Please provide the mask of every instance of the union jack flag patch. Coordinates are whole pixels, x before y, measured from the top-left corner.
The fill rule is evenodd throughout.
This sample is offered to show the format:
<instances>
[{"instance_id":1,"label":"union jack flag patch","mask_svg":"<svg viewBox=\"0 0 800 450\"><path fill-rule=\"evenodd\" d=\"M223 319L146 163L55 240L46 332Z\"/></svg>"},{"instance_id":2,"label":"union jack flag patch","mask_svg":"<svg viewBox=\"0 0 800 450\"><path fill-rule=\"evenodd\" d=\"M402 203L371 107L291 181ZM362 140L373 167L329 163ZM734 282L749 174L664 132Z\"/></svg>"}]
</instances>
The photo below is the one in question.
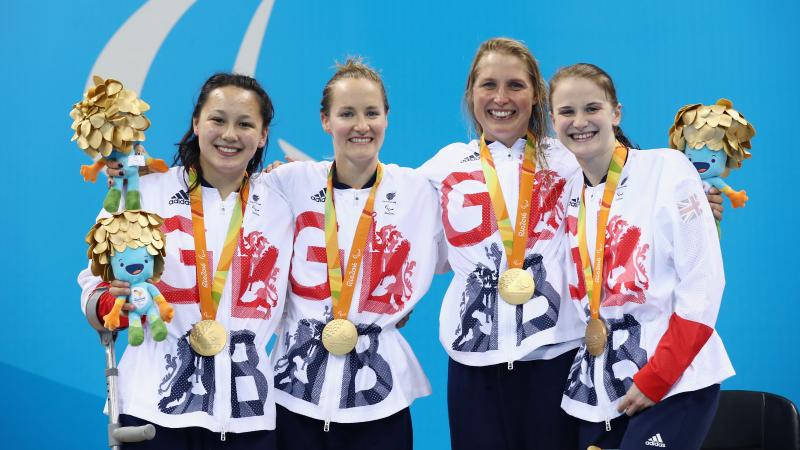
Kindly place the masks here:
<instances>
[{"instance_id":1,"label":"union jack flag patch","mask_svg":"<svg viewBox=\"0 0 800 450\"><path fill-rule=\"evenodd\" d=\"M679 201L677 205L681 218L684 223L688 223L696 218L701 216L703 211L701 207L702 203L698 199L696 194L692 194L691 196L684 200Z\"/></svg>"}]
</instances>

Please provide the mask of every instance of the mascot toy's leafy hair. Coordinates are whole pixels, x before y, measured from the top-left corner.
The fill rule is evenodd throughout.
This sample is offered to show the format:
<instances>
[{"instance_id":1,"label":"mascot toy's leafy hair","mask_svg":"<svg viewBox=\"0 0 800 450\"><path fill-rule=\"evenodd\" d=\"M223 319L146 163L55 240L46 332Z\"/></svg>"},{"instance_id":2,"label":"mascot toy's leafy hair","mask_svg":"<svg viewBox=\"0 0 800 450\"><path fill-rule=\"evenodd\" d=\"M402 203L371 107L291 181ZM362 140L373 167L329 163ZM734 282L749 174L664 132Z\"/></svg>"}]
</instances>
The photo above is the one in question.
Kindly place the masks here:
<instances>
[{"instance_id":1,"label":"mascot toy's leafy hair","mask_svg":"<svg viewBox=\"0 0 800 450\"><path fill-rule=\"evenodd\" d=\"M138 187L139 167L146 166L154 171L163 172L169 170L163 160L151 158L145 154L140 146L134 146L134 142L145 140L144 132L150 125L149 120L142 114L151 108L132 91L125 89L119 81L94 76L93 81L95 85L86 91L82 100L74 105L70 115L74 121L70 127L75 131L71 141L77 141L78 147L96 161L92 166L81 166L81 173L86 181L95 181L100 170L105 166L106 160L118 161L122 164L123 176L113 178L114 185L108 192L104 201L104 209L110 213L116 212L119 207L124 181L127 179L126 208L132 210L141 209Z\"/></svg>"},{"instance_id":2,"label":"mascot toy's leafy hair","mask_svg":"<svg viewBox=\"0 0 800 450\"><path fill-rule=\"evenodd\" d=\"M154 341L163 341L167 336L166 322L171 322L174 313L173 309L160 292L148 279L158 280L164 268L166 237L160 228L164 220L156 214L135 210L127 210L98 220L88 233L85 241L89 244L88 257L92 261L91 272L107 282L117 279L130 283L131 294L127 297L118 297L111 311L103 317L105 327L113 331L119 326L121 309L127 300L135 308L129 312L129 321L128 340L130 345L140 345L144 339L141 316L146 314Z\"/></svg>"},{"instance_id":3,"label":"mascot toy's leafy hair","mask_svg":"<svg viewBox=\"0 0 800 450\"><path fill-rule=\"evenodd\" d=\"M751 139L755 134L755 129L740 113L733 109L733 103L726 99L720 99L713 105L692 104L682 107L675 116L675 120L669 131L669 146L685 153L697 170L707 189L713 186L729 198L734 208L743 207L748 199L745 191L735 191L721 179L728 175L731 168L740 168L743 160L750 158Z\"/></svg>"}]
</instances>

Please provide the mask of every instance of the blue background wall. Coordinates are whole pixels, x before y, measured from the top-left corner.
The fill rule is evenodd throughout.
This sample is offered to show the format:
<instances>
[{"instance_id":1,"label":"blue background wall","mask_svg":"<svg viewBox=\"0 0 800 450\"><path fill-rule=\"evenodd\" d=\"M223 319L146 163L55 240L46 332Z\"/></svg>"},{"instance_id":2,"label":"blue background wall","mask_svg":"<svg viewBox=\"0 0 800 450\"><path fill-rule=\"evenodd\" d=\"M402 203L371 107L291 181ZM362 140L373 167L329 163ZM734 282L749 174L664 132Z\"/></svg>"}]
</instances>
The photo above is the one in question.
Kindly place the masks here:
<instances>
[{"instance_id":1,"label":"blue background wall","mask_svg":"<svg viewBox=\"0 0 800 450\"><path fill-rule=\"evenodd\" d=\"M332 154L329 137L320 129L318 111L321 90L335 61L358 53L383 72L392 108L382 160L416 167L445 144L469 137L460 101L468 67L477 45L488 37L506 35L527 41L548 78L559 67L580 61L595 62L614 76L624 109L623 127L644 148L665 146L674 112L685 103L711 103L725 96L757 126L752 159L728 180L736 189L746 188L751 200L745 209L733 211L727 202L722 243L728 281L718 326L738 373L722 387L773 391L800 403L797 315L798 293L791 287L793 259L798 251L791 170L798 166L797 120L793 109L799 101L797 76L800 47L797 2L725 1L510 2L409 0L402 2L348 1L308 2L275 0L254 71L273 97L277 111L268 158L279 158L278 137L319 159ZM3 298L5 316L0 331L0 423L5 448L101 448L105 441L103 358L101 347L80 313L75 275L84 266L85 244L81 241L101 204L105 187L83 183L77 169L88 159L71 143L68 112L81 95L96 59L116 31L143 5L154 7L170 1L122 1L20 2L4 0L0 20L2 74L3 173L1 234L4 257L0 264L11 287ZM171 160L175 144L187 127L195 92L211 71L232 69L246 30L260 1L194 1L163 41L144 80L140 95L153 106L146 144L150 152ZM417 401L412 407L417 449L448 449L446 406L446 356L437 339L438 305L450 276L440 276L404 331L432 381L434 395ZM103 73L124 80L125 73Z\"/></svg>"}]
</instances>

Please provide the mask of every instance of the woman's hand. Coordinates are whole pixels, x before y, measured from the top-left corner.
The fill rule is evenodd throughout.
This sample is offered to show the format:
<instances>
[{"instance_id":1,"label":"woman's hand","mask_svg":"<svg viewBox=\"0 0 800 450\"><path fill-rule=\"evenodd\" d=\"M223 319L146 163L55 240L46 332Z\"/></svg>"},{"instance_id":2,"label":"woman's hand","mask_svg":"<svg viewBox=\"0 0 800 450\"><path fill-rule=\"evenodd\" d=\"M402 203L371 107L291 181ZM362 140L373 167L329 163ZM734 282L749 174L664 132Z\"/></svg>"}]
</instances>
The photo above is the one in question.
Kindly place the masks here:
<instances>
[{"instance_id":1,"label":"woman's hand","mask_svg":"<svg viewBox=\"0 0 800 450\"><path fill-rule=\"evenodd\" d=\"M129 296L131 292L130 287L130 283L124 281L118 280L112 280L108 290L109 294L110 294L116 298ZM122 308L123 311L130 311L135 309L134 305L129 303L125 303Z\"/></svg>"},{"instance_id":2,"label":"woman's hand","mask_svg":"<svg viewBox=\"0 0 800 450\"><path fill-rule=\"evenodd\" d=\"M123 176L123 166L120 162L107 159L105 160L106 166L107 184L109 188L113 187L114 183L114 177L118 177Z\"/></svg>"},{"instance_id":3,"label":"woman's hand","mask_svg":"<svg viewBox=\"0 0 800 450\"><path fill-rule=\"evenodd\" d=\"M105 161L106 165L107 183L109 188L113 187L114 182L112 177L120 177L124 175L123 165L119 162L106 159ZM134 146L133 153L146 155L146 150L140 143ZM139 166L139 175L143 176L153 172L145 164L145 166Z\"/></svg>"},{"instance_id":4,"label":"woman's hand","mask_svg":"<svg viewBox=\"0 0 800 450\"><path fill-rule=\"evenodd\" d=\"M400 329L401 328L405 326L409 320L411 315L414 311L412 310L396 324L396 328Z\"/></svg>"},{"instance_id":5,"label":"woman's hand","mask_svg":"<svg viewBox=\"0 0 800 450\"><path fill-rule=\"evenodd\" d=\"M716 187L711 187L707 194L707 199L711 208L714 218L718 221L722 221L722 214L724 209L723 204L723 198L720 191Z\"/></svg>"},{"instance_id":6,"label":"woman's hand","mask_svg":"<svg viewBox=\"0 0 800 450\"><path fill-rule=\"evenodd\" d=\"M634 382L624 397L620 402L618 406L618 411L623 412L629 416L632 416L637 413L656 404L642 393L638 388Z\"/></svg>"},{"instance_id":7,"label":"woman's hand","mask_svg":"<svg viewBox=\"0 0 800 450\"><path fill-rule=\"evenodd\" d=\"M266 167L263 171L264 173L268 173L275 169L281 165L287 163L296 161L292 158L288 157L286 157L286 161L284 162L278 160L274 161L268 165Z\"/></svg>"}]
</instances>

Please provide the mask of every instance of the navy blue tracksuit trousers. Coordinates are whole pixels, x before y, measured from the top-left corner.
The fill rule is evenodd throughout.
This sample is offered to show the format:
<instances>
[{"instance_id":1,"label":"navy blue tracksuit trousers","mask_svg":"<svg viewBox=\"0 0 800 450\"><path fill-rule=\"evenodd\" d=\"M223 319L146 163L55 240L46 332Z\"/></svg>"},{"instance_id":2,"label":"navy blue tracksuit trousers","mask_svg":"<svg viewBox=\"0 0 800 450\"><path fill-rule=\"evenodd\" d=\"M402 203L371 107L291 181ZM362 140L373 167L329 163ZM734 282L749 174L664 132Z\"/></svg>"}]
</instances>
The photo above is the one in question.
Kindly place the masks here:
<instances>
[{"instance_id":1,"label":"navy blue tracksuit trousers","mask_svg":"<svg viewBox=\"0 0 800 450\"><path fill-rule=\"evenodd\" d=\"M244 450L277 450L276 431L257 431L242 433L226 433L224 442L221 433L211 431L204 428L196 427L170 428L154 424L156 431L155 440L136 443L127 443L122 446L126 450ZM151 423L137 417L121 414L119 423L123 426L139 426Z\"/></svg>"},{"instance_id":2,"label":"navy blue tracksuit trousers","mask_svg":"<svg viewBox=\"0 0 800 450\"><path fill-rule=\"evenodd\" d=\"M572 450L577 448L577 420L565 413L560 406L569 371L578 350L572 350L550 360L516 361L510 371L506 363L482 367L467 366L450 360L448 375L448 403L450 426L451 444L452 450Z\"/></svg>"},{"instance_id":3,"label":"navy blue tracksuit trousers","mask_svg":"<svg viewBox=\"0 0 800 450\"><path fill-rule=\"evenodd\" d=\"M277 404L277 417L276 426L278 445L278 450L411 450L413 446L413 437L410 410L406 408L388 417L372 421L356 423L329 423L329 431L324 431L324 421L311 418L293 412Z\"/></svg>"},{"instance_id":4,"label":"navy blue tracksuit trousers","mask_svg":"<svg viewBox=\"0 0 800 450\"><path fill-rule=\"evenodd\" d=\"M611 431L606 431L606 424L580 421L580 448L585 449L591 444L603 448L627 450L640 449L644 450L671 449L689 450L701 448L716 412L719 399L719 385L717 384L696 391L681 393L664 399L655 405L640 412L631 417L624 415L610 421Z\"/></svg>"}]
</instances>

